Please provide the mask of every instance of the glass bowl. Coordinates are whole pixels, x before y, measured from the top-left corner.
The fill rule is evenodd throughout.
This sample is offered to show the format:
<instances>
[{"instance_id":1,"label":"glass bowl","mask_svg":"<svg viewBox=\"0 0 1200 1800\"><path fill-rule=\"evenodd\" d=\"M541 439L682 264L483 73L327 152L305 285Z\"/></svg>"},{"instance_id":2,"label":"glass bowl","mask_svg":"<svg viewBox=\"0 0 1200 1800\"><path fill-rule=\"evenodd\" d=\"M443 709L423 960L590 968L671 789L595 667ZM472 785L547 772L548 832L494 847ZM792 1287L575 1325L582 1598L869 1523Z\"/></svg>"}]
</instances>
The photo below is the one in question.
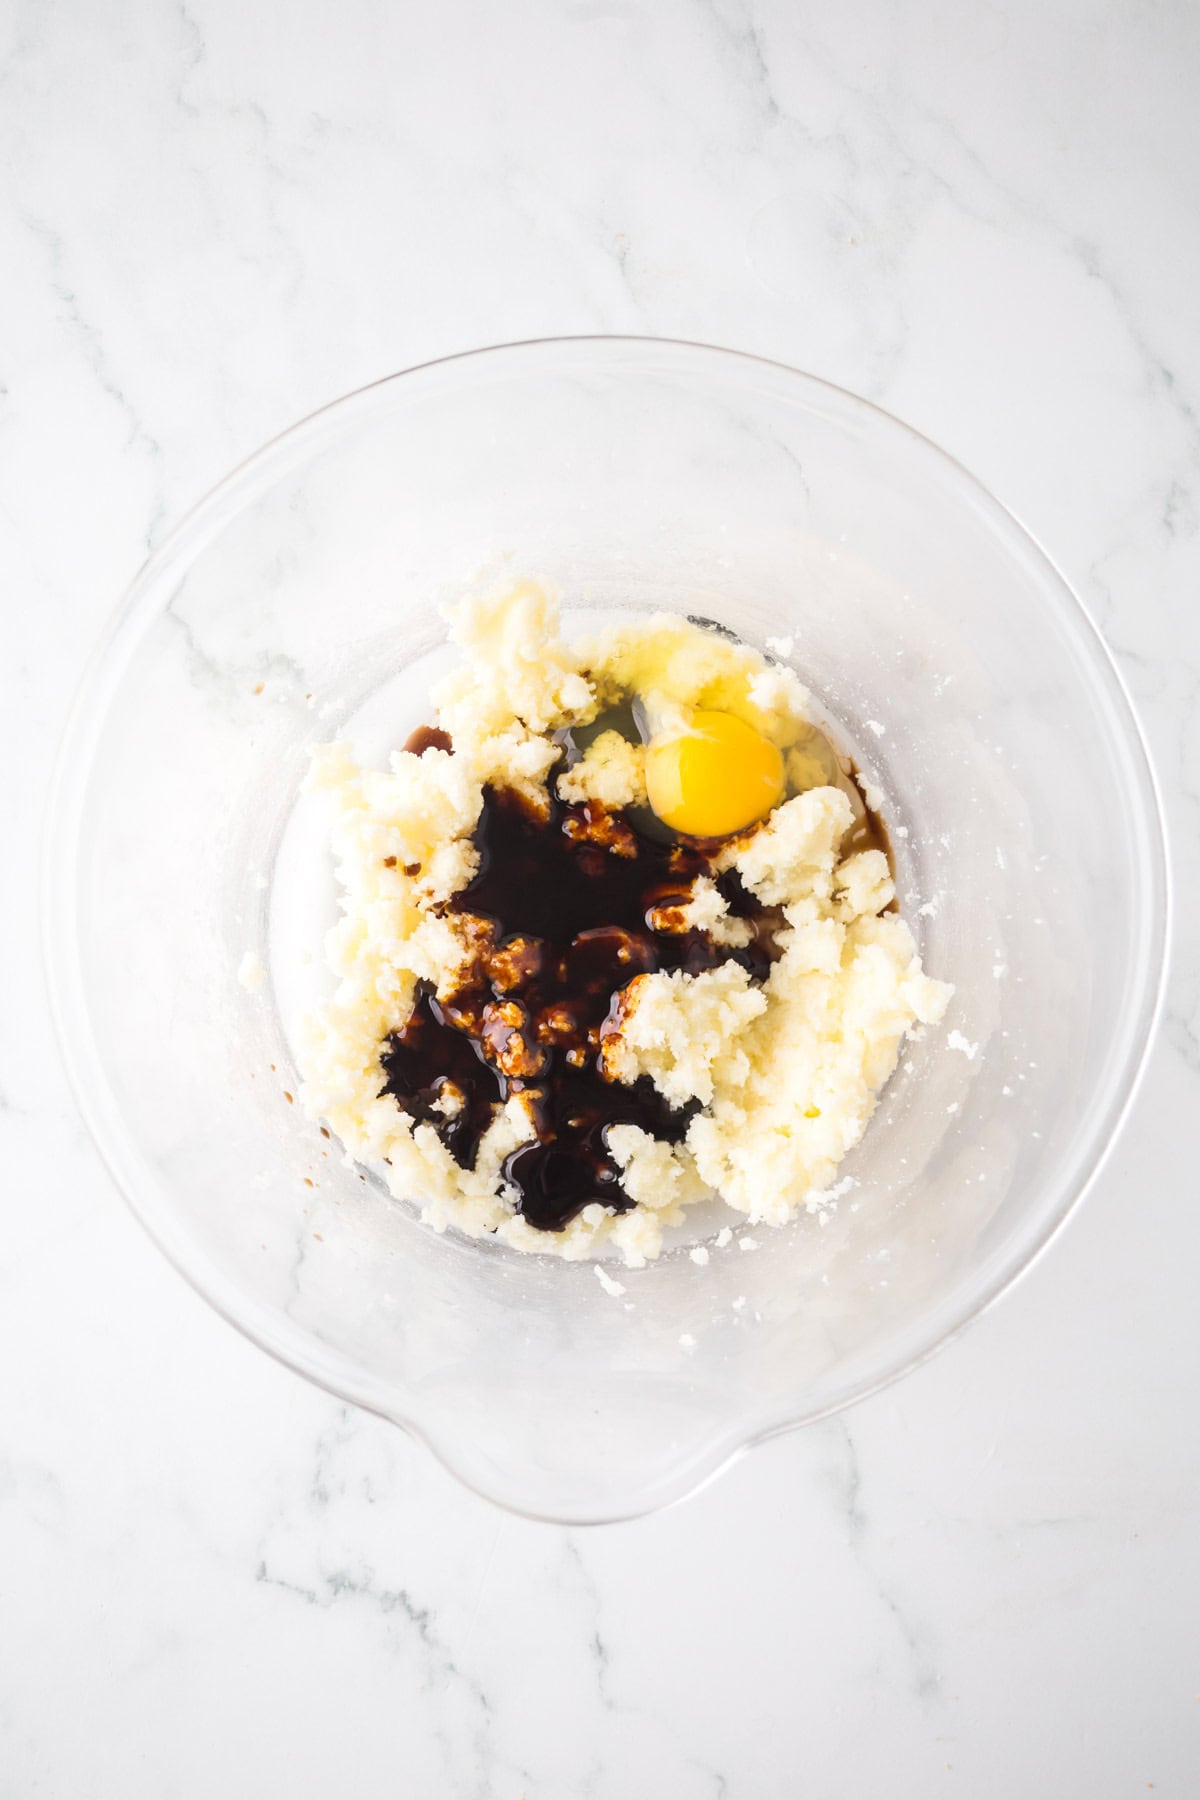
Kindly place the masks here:
<instances>
[{"instance_id":1,"label":"glass bowl","mask_svg":"<svg viewBox=\"0 0 1200 1800\"><path fill-rule=\"evenodd\" d=\"M167 539L136 578L89 671L62 752L48 847L45 916L53 1006L79 1104L111 1171L155 1241L199 1292L254 1341L312 1380L414 1432L460 1480L518 1512L572 1523L632 1516L680 1498L754 1442L847 1405L923 1359L1012 1282L1060 1225L1110 1147L1144 1056L1162 982L1167 904L1164 846L1152 775L1130 704L1102 643L1059 573L1007 512L943 452L874 407L817 379L744 355L675 342L607 338L526 343L453 358L389 378L316 413L233 472ZM754 1232L697 1266L684 1241L643 1271L562 1262L431 1232L300 1114L290 1023L320 978L320 942L334 905L327 857L297 798L312 744L343 734L379 758L428 713L427 684L448 662L439 607L473 589L528 575L559 591L568 630L664 606L714 621L756 646L791 638L791 660L884 800L895 834L899 892L930 972L957 986L949 1016L910 1045L858 1150L834 1217ZM270 973L257 993L238 980L246 956Z\"/></svg>"}]
</instances>

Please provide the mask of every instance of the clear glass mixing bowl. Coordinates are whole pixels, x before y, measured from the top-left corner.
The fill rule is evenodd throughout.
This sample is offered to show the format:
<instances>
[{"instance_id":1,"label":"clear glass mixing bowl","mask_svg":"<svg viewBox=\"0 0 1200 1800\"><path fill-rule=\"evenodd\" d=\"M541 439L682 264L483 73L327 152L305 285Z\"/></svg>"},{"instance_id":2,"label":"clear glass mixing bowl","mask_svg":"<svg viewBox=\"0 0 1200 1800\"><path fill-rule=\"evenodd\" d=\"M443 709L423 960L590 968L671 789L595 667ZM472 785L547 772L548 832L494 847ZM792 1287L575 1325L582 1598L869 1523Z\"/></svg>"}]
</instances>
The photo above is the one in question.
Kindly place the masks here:
<instances>
[{"instance_id":1,"label":"clear glass mixing bowl","mask_svg":"<svg viewBox=\"0 0 1200 1800\"><path fill-rule=\"evenodd\" d=\"M816 379L744 355L655 340L548 341L479 352L403 373L327 407L244 464L189 516L142 569L95 658L67 732L50 832L45 911L53 1003L80 1106L117 1181L166 1255L224 1316L291 1367L414 1432L464 1483L520 1512L572 1522L636 1515L681 1497L754 1441L842 1407L921 1360L1005 1288L1045 1244L1094 1174L1126 1109L1156 1012L1166 932L1165 852L1151 771L1127 697L1100 640L1061 577L1013 519L944 453L875 408ZM439 605L509 575L538 577L561 592L567 622L665 606L718 621L755 645L791 636L791 660L883 796L896 836L899 890L931 973L957 984L946 1024L911 1045L846 1173L854 1180L827 1226L809 1217L693 1264L684 1244L644 1271L611 1270L625 1294L606 1292L592 1268L435 1234L340 1157L297 1107L288 1023L318 975L333 885L298 796L311 744L344 733L378 756L427 714L427 680L446 663ZM237 979L248 952L272 974L258 993Z\"/></svg>"}]
</instances>

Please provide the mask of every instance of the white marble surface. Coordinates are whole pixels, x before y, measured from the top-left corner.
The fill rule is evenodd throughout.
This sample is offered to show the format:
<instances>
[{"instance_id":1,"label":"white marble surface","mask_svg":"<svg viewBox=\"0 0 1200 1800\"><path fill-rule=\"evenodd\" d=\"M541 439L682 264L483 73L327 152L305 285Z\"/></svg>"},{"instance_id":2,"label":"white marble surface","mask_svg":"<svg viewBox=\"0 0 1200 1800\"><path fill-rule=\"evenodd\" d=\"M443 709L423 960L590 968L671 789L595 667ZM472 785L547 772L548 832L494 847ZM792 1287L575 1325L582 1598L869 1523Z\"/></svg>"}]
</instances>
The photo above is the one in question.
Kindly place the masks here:
<instances>
[{"instance_id":1,"label":"white marble surface","mask_svg":"<svg viewBox=\"0 0 1200 1800\"><path fill-rule=\"evenodd\" d=\"M1139 700L1165 787L1180 895L1196 891L1200 814L1200 110L1200 13L1191 0L847 0L516 0L513 5L237 0L13 0L0 14L0 567L7 623L0 722L9 763L0 1124L6 1197L0 1273L0 1795L146 1800L337 1795L709 1800L1194 1796L1200 1789L1200 1596L1196 1150L1200 1065L1197 929L1183 902L1168 1016L1123 1142L1075 1221L1013 1295L931 1365L848 1416L761 1450L683 1508L634 1525L579 1533L514 1522L460 1491L404 1437L304 1386L218 1322L149 1246L97 1165L59 1073L34 956L36 843L54 744L89 642L148 543L233 461L314 405L395 367L484 342L570 331L642 331L721 341L797 363L878 399L953 450L1028 522L1097 614Z\"/></svg>"}]
</instances>

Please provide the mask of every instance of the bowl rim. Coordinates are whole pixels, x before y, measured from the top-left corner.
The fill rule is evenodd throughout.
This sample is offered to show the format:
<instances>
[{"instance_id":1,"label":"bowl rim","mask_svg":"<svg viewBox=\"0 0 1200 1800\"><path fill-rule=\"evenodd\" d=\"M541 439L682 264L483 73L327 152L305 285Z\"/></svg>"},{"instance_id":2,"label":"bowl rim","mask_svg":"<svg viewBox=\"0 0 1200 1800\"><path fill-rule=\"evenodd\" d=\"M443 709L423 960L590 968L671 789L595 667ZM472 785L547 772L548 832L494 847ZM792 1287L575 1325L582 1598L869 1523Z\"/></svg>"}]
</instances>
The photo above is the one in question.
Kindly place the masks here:
<instances>
[{"instance_id":1,"label":"bowl rim","mask_svg":"<svg viewBox=\"0 0 1200 1800\"><path fill-rule=\"evenodd\" d=\"M118 600L88 657L63 726L46 807L40 871L40 916L43 971L60 1054L80 1113L105 1168L140 1225L189 1286L242 1335L283 1365L336 1397L396 1424L425 1445L450 1474L473 1492L519 1516L571 1526L638 1518L689 1497L759 1443L840 1412L890 1385L938 1354L1024 1277L1054 1241L1106 1165L1141 1087L1164 1000L1173 914L1169 849L1161 791L1146 735L1119 666L1087 608L1035 534L959 460L909 423L846 387L774 358L690 339L634 334L562 334L482 346L429 359L392 372L320 405L267 440L214 483L152 547ZM283 1332L271 1310L247 1300L212 1262L185 1254L125 1155L124 1135L98 1104L105 1080L77 963L79 913L73 871L91 745L108 709L114 652L159 608L156 590L173 563L190 564L216 532L245 505L247 483L285 473L289 454L306 448L331 423L344 421L398 385L423 375L482 360L515 361L549 349L686 358L770 371L911 442L1043 566L1096 684L1106 689L1114 724L1120 728L1129 795L1149 853L1140 864L1142 916L1141 979L1127 1003L1124 1056L1062 1196L1029 1244L1004 1259L967 1306L936 1308L934 1329L893 1366L818 1406L795 1406L746 1432L703 1439L689 1458L621 1504L548 1511L475 1480L437 1433L402 1411L357 1364L309 1349L308 1333L296 1325Z\"/></svg>"}]
</instances>

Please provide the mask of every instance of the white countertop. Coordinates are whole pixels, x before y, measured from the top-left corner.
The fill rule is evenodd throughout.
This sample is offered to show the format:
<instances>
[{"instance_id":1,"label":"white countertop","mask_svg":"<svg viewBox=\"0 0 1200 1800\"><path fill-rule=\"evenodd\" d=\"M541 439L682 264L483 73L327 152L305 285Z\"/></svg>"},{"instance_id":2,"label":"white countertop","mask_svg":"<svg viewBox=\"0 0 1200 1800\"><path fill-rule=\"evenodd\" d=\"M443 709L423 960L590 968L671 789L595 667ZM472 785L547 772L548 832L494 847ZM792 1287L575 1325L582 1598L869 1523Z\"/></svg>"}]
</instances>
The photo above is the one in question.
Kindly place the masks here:
<instances>
[{"instance_id":1,"label":"white countertop","mask_svg":"<svg viewBox=\"0 0 1200 1800\"><path fill-rule=\"evenodd\" d=\"M800 5L778 0L515 0L63 3L12 5L1 24L0 572L9 622L3 673L10 855L0 1110L6 1196L0 1282L0 1796L111 1800L478 1796L483 1800L875 1800L1179 1797L1200 1793L1200 1309L1196 1306L1200 992L1194 911L1181 904L1169 1011L1123 1141L1073 1222L1014 1293L930 1365L846 1416L759 1450L686 1505L635 1525L571 1532L511 1520L456 1487L420 1447L277 1368L210 1313L148 1244L86 1142L58 1065L34 951L36 845L52 753L88 646L149 543L234 461L314 406L387 371L476 344L555 333L629 331L700 338L780 357L870 396L943 443L1020 515L1074 583L1115 649L1151 738L1171 820L1178 894L1194 893L1200 861L1200 11L1187 0L938 0Z\"/></svg>"}]
</instances>

